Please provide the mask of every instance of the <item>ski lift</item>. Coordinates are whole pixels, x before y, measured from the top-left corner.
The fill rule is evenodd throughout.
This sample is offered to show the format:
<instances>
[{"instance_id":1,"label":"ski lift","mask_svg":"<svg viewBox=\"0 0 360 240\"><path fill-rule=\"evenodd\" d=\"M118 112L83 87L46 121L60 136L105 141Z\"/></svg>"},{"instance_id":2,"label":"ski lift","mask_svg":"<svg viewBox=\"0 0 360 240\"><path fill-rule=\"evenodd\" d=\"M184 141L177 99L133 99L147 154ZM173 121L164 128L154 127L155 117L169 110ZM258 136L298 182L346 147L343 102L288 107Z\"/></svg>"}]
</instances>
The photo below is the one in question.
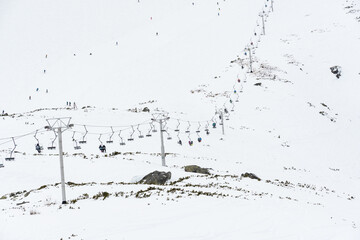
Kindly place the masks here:
<instances>
[{"instance_id":1,"label":"ski lift","mask_svg":"<svg viewBox=\"0 0 360 240\"><path fill-rule=\"evenodd\" d=\"M190 133L190 129L191 125L189 121L188 122L188 126L186 131L184 132L186 133Z\"/></svg>"},{"instance_id":2,"label":"ski lift","mask_svg":"<svg viewBox=\"0 0 360 240\"><path fill-rule=\"evenodd\" d=\"M146 137L151 137L152 136L151 132L153 128L153 125L151 121L150 124L150 128L147 134L146 133Z\"/></svg>"},{"instance_id":3,"label":"ski lift","mask_svg":"<svg viewBox=\"0 0 360 240\"><path fill-rule=\"evenodd\" d=\"M167 121L164 121L164 125L162 127L162 132L166 132L166 127L167 129L166 125L167 127Z\"/></svg>"},{"instance_id":4,"label":"ski lift","mask_svg":"<svg viewBox=\"0 0 360 240\"><path fill-rule=\"evenodd\" d=\"M138 124L137 129L139 133L139 137L138 135L139 138L144 138L144 134L143 136L139 128L140 124Z\"/></svg>"},{"instance_id":5,"label":"ski lift","mask_svg":"<svg viewBox=\"0 0 360 240\"><path fill-rule=\"evenodd\" d=\"M76 150L80 150L81 148L81 146L79 146L77 141L74 137L76 132L74 130L73 134L72 139L74 143L74 149Z\"/></svg>"},{"instance_id":6,"label":"ski lift","mask_svg":"<svg viewBox=\"0 0 360 240\"><path fill-rule=\"evenodd\" d=\"M44 149L43 148L40 144L39 139L38 141L37 134L38 130L37 129L34 136L35 140L36 138L37 144L35 146L37 152L38 150L38 153L42 153L40 152Z\"/></svg>"},{"instance_id":7,"label":"ski lift","mask_svg":"<svg viewBox=\"0 0 360 240\"><path fill-rule=\"evenodd\" d=\"M210 126L209 122L208 120L205 126L205 132L209 131L209 124Z\"/></svg>"},{"instance_id":8,"label":"ski lift","mask_svg":"<svg viewBox=\"0 0 360 240\"><path fill-rule=\"evenodd\" d=\"M207 135L209 135L210 134L209 127L210 124L208 120L205 126L205 130L204 130Z\"/></svg>"},{"instance_id":9,"label":"ski lift","mask_svg":"<svg viewBox=\"0 0 360 240\"><path fill-rule=\"evenodd\" d=\"M13 154L17 146L15 142L14 137L12 137L13 145L14 143L14 148L11 150L10 155L10 156L4 159L7 161L12 161L16 159L13 157Z\"/></svg>"},{"instance_id":10,"label":"ski lift","mask_svg":"<svg viewBox=\"0 0 360 240\"><path fill-rule=\"evenodd\" d=\"M197 131L198 138L197 139L199 143L203 140L202 139L199 133Z\"/></svg>"},{"instance_id":11,"label":"ski lift","mask_svg":"<svg viewBox=\"0 0 360 240\"><path fill-rule=\"evenodd\" d=\"M120 130L118 135L120 139L120 144L121 146L125 145L125 143L123 139L123 137L121 137L121 130Z\"/></svg>"},{"instance_id":12,"label":"ski lift","mask_svg":"<svg viewBox=\"0 0 360 240\"><path fill-rule=\"evenodd\" d=\"M52 141L51 146L48 147L48 150L55 150L56 148L54 145L55 142L57 138L57 135L55 131L53 131L55 136L53 140Z\"/></svg>"},{"instance_id":13,"label":"ski lift","mask_svg":"<svg viewBox=\"0 0 360 240\"><path fill-rule=\"evenodd\" d=\"M157 132L156 128L153 124L153 122L150 123L152 130L152 132L155 133Z\"/></svg>"},{"instance_id":14,"label":"ski lift","mask_svg":"<svg viewBox=\"0 0 360 240\"><path fill-rule=\"evenodd\" d=\"M182 139L181 141L179 134L180 136L180 132L179 131L177 135L178 141L176 142L180 145L182 145Z\"/></svg>"},{"instance_id":15,"label":"ski lift","mask_svg":"<svg viewBox=\"0 0 360 240\"><path fill-rule=\"evenodd\" d=\"M110 135L109 140L106 141L106 143L113 143L112 136L113 138L114 132L112 126L111 128L112 134Z\"/></svg>"},{"instance_id":16,"label":"ski lift","mask_svg":"<svg viewBox=\"0 0 360 240\"><path fill-rule=\"evenodd\" d=\"M166 129L166 132L168 136L167 138L168 140L172 140L172 138L168 131Z\"/></svg>"},{"instance_id":17,"label":"ski lift","mask_svg":"<svg viewBox=\"0 0 360 240\"><path fill-rule=\"evenodd\" d=\"M101 138L102 134L101 133L98 139L100 141L99 150L103 153L107 152L106 151L106 147L101 140Z\"/></svg>"},{"instance_id":18,"label":"ski lift","mask_svg":"<svg viewBox=\"0 0 360 240\"><path fill-rule=\"evenodd\" d=\"M128 141L133 141L134 140L133 135L135 132L135 131L133 127L134 126L131 126L132 130L132 132L129 138L128 137Z\"/></svg>"},{"instance_id":19,"label":"ski lift","mask_svg":"<svg viewBox=\"0 0 360 240\"><path fill-rule=\"evenodd\" d=\"M84 126L85 130L85 134L83 136L82 140L79 141L79 144L85 144L88 142L85 140L87 133L88 135L88 131L85 125Z\"/></svg>"},{"instance_id":20,"label":"ski lift","mask_svg":"<svg viewBox=\"0 0 360 240\"><path fill-rule=\"evenodd\" d=\"M178 124L175 130L175 132L179 132L180 130L179 129L180 125L180 121L178 120L177 119L178 123Z\"/></svg>"},{"instance_id":21,"label":"ski lift","mask_svg":"<svg viewBox=\"0 0 360 240\"><path fill-rule=\"evenodd\" d=\"M188 142L190 146L193 146L193 141L191 140L190 133L188 137L189 141Z\"/></svg>"},{"instance_id":22,"label":"ski lift","mask_svg":"<svg viewBox=\"0 0 360 240\"><path fill-rule=\"evenodd\" d=\"M200 133L201 124L202 123L198 122L198 130L197 128L196 133Z\"/></svg>"}]
</instances>

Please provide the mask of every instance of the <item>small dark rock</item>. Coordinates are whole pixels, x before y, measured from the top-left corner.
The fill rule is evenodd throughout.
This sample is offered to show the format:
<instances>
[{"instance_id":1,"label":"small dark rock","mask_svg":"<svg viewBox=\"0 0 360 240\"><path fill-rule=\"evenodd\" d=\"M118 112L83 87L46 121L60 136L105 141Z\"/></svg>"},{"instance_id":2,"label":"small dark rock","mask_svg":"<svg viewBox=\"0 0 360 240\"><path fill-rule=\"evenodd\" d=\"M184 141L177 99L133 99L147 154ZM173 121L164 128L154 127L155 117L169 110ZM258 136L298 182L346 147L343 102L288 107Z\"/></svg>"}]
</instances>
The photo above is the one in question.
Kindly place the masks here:
<instances>
[{"instance_id":1,"label":"small dark rock","mask_svg":"<svg viewBox=\"0 0 360 240\"><path fill-rule=\"evenodd\" d=\"M145 112L150 112L150 109L148 107L144 107L142 111Z\"/></svg>"},{"instance_id":2,"label":"small dark rock","mask_svg":"<svg viewBox=\"0 0 360 240\"><path fill-rule=\"evenodd\" d=\"M261 86L263 84L260 82L258 83L253 84L256 86Z\"/></svg>"},{"instance_id":3,"label":"small dark rock","mask_svg":"<svg viewBox=\"0 0 360 240\"><path fill-rule=\"evenodd\" d=\"M252 173L246 173L248 172L241 174L241 177L255 179L259 181L261 181L261 179L254 174Z\"/></svg>"},{"instance_id":4,"label":"small dark rock","mask_svg":"<svg viewBox=\"0 0 360 240\"><path fill-rule=\"evenodd\" d=\"M189 166L185 166L185 172L191 172L205 174L210 174L208 169L206 168L202 168L196 165L187 165Z\"/></svg>"},{"instance_id":5,"label":"small dark rock","mask_svg":"<svg viewBox=\"0 0 360 240\"><path fill-rule=\"evenodd\" d=\"M143 179L139 181L139 183L146 184L164 185L166 182L167 181L171 179L171 172L163 172L155 171L151 173L142 178Z\"/></svg>"}]
</instances>

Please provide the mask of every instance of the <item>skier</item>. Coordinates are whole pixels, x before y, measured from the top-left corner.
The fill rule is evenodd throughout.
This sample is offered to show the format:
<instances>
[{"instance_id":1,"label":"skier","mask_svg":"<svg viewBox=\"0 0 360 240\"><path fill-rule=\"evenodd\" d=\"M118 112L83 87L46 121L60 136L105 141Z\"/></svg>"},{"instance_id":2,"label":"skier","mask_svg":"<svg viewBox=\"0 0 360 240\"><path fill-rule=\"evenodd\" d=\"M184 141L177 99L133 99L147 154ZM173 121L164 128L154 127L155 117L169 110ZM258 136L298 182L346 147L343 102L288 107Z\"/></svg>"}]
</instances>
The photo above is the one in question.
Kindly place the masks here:
<instances>
[{"instance_id":1,"label":"skier","mask_svg":"<svg viewBox=\"0 0 360 240\"><path fill-rule=\"evenodd\" d=\"M202 138L200 136L198 139L199 144L202 140Z\"/></svg>"},{"instance_id":2,"label":"skier","mask_svg":"<svg viewBox=\"0 0 360 240\"><path fill-rule=\"evenodd\" d=\"M214 128L216 128L216 123L214 121L212 124L213 129Z\"/></svg>"},{"instance_id":3,"label":"skier","mask_svg":"<svg viewBox=\"0 0 360 240\"><path fill-rule=\"evenodd\" d=\"M178 142L179 145L182 145L182 141L180 139Z\"/></svg>"},{"instance_id":4,"label":"skier","mask_svg":"<svg viewBox=\"0 0 360 240\"><path fill-rule=\"evenodd\" d=\"M330 67L331 72L336 75L337 78L339 79L341 75L341 67L339 66L332 66L334 67Z\"/></svg>"}]
</instances>

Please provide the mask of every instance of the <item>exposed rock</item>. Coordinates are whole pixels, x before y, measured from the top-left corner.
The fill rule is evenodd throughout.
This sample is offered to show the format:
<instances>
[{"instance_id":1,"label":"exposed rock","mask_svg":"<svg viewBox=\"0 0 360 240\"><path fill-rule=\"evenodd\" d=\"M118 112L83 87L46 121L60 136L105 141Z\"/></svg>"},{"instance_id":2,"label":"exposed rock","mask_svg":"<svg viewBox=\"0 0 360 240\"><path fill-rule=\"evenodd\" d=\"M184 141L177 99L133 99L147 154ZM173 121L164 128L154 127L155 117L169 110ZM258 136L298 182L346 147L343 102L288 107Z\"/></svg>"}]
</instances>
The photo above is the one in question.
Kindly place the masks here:
<instances>
[{"instance_id":1,"label":"exposed rock","mask_svg":"<svg viewBox=\"0 0 360 240\"><path fill-rule=\"evenodd\" d=\"M150 109L148 107L144 107L142 111L145 112L150 112Z\"/></svg>"},{"instance_id":2,"label":"exposed rock","mask_svg":"<svg viewBox=\"0 0 360 240\"><path fill-rule=\"evenodd\" d=\"M171 179L171 172L163 172L155 171L151 173L142 178L143 179L139 181L139 183L146 184L164 185L166 182L167 181Z\"/></svg>"},{"instance_id":3,"label":"exposed rock","mask_svg":"<svg viewBox=\"0 0 360 240\"><path fill-rule=\"evenodd\" d=\"M202 168L196 165L187 165L189 166L185 166L185 172L191 172L205 174L210 174L208 169L206 168Z\"/></svg>"},{"instance_id":4,"label":"exposed rock","mask_svg":"<svg viewBox=\"0 0 360 240\"><path fill-rule=\"evenodd\" d=\"M248 172L241 174L241 177L255 179L259 181L261 181L261 179L254 174L252 173L246 173Z\"/></svg>"},{"instance_id":5,"label":"exposed rock","mask_svg":"<svg viewBox=\"0 0 360 240\"><path fill-rule=\"evenodd\" d=\"M256 86L261 86L263 84L260 82L258 83L253 84Z\"/></svg>"}]
</instances>

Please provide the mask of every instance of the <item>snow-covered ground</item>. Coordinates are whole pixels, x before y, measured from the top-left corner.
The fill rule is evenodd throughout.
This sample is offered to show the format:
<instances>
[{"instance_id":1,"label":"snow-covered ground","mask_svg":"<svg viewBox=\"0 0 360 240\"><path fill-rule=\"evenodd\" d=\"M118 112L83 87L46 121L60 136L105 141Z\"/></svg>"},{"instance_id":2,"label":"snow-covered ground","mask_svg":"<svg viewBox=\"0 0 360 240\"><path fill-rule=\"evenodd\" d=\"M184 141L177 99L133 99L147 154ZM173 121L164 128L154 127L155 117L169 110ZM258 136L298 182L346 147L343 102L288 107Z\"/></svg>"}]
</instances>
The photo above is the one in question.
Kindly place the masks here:
<instances>
[{"instance_id":1,"label":"snow-covered ground","mask_svg":"<svg viewBox=\"0 0 360 240\"><path fill-rule=\"evenodd\" d=\"M200 0L192 1L168 0L84 1L0 0L0 77L1 81L0 108L9 116L2 116L0 127L0 162L6 167L0 168L0 239L140 239L145 237L156 239L360 239L360 233L360 115L359 110L360 66L356 58L360 53L359 3L355 1L295 0L277 0L271 10L271 1L257 0ZM64 132L64 153L67 205L61 205L61 197L58 150L47 150L54 138L54 132L44 130L47 118L70 117L74 127ZM166 167L161 166L159 132L152 132L151 114L163 112L170 114L165 135ZM137 184L138 179L155 170L170 171L172 175L170 182L163 186ZM212 169L210 175L186 173L183 167L192 164ZM225 120L225 136L222 135L220 122L215 110L226 107L229 111L229 120ZM13 147L11 136L30 135L16 138L15 161L4 161ZM342 66L342 76L338 79L329 70L334 65ZM36 155L34 132L37 128L36 136L45 150ZM252 48L253 73L249 72L249 53L244 47ZM83 137L87 128L86 142L78 151L73 148ZM262 181L241 177L245 172L255 173ZM107 145L107 154L100 153L98 147L101 140ZM262 20L258 13L265 11L265 35L262 34ZM211 128L212 120L217 122L217 128ZM204 134L208 123L210 135ZM189 147L188 140L194 140L194 145ZM159 123L152 123L158 131ZM151 137L138 138L150 133ZM121 138L127 143L120 146ZM184 145L176 144L180 138ZM151 112L142 111L146 106ZM72 109L75 101L78 109ZM111 137L114 143L106 143ZM200 135L203 142L196 141Z\"/></svg>"}]
</instances>

